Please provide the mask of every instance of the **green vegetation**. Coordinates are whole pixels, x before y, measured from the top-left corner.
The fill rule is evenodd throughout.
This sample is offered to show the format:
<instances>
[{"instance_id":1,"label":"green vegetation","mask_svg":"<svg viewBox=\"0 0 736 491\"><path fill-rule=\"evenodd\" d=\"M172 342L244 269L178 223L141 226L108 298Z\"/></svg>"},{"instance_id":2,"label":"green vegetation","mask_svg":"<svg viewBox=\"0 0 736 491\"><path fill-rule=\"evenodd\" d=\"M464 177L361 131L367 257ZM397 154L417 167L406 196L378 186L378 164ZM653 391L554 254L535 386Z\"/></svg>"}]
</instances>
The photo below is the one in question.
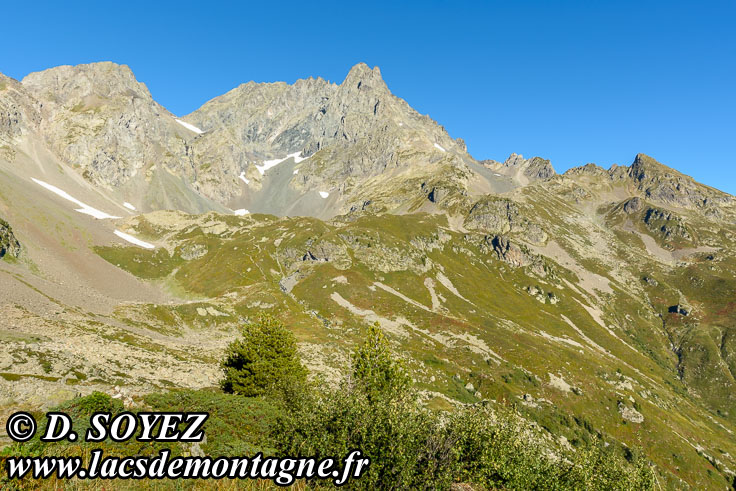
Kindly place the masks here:
<instances>
[{"instance_id":1,"label":"green vegetation","mask_svg":"<svg viewBox=\"0 0 736 491\"><path fill-rule=\"evenodd\" d=\"M277 386L289 383L303 384L306 379L306 371L298 358L296 342L292 333L284 327L281 322L268 315L263 315L255 322L247 323L241 332L242 337L229 344L222 366L224 373L224 378L221 385L225 392L252 397L266 394Z\"/></svg>"},{"instance_id":2,"label":"green vegetation","mask_svg":"<svg viewBox=\"0 0 736 491\"><path fill-rule=\"evenodd\" d=\"M371 460L368 472L350 484L353 489L389 489L404 488L449 489L453 483L465 483L486 488L543 489L653 489L654 479L650 464L636 451L623 458L600 443L580 446L574 453L561 448L523 420L513 409L483 405L465 406L450 413L430 410L420 404L404 364L395 358L381 329L372 325L365 342L354 351L349 373L335 390L304 383L275 385L283 375L266 370L271 382L265 385L259 371L245 371L237 376L238 384L249 389L271 387L267 398L225 394L214 391L179 391L145 396L139 403L146 411L205 411L211 414L204 428L207 439L200 449L209 456L246 456L261 452L267 455L342 457L357 448ZM142 445L134 439L125 442L81 443L65 441L51 444L38 440L46 427L42 420L40 430L31 441L6 447L1 456L81 456L88 459L93 448L101 447L106 455L131 455L154 456L167 447L174 456L191 454L195 448L186 443L152 443ZM238 353L269 354L277 351L288 354L286 362L296 361L293 340L276 320L266 317L245 327L243 338L229 347L226 362ZM99 410L120 414L124 409L121 402L97 391L89 396L76 398L54 409L71 414L76 432L86 432L89 415ZM18 484L0 476L0 485L52 489L61 484L53 480L41 483L26 479ZM169 481L157 484L160 490L210 486L205 483ZM258 483L233 482L233 486L251 488ZM326 481L309 482L312 487L332 486ZM276 358L266 356L266 367Z\"/></svg>"},{"instance_id":3,"label":"green vegetation","mask_svg":"<svg viewBox=\"0 0 736 491\"><path fill-rule=\"evenodd\" d=\"M104 246L106 247L95 247L95 251L102 257L111 263L141 278L148 279L156 279L168 276L177 266L183 262L180 258L170 256L166 250L161 248L151 251L138 248L116 247Z\"/></svg>"},{"instance_id":4,"label":"green vegetation","mask_svg":"<svg viewBox=\"0 0 736 491\"><path fill-rule=\"evenodd\" d=\"M273 456L273 451L268 442L269 428L274 424L277 408L272 404L260 398L248 398L207 390L195 391L183 390L159 394L149 394L139 401L141 410L167 412L208 412L210 416L203 426L207 441L201 444L201 451L212 456L252 456L259 452ZM171 456L186 456L192 454L193 448L190 444L171 442L153 442L146 444L133 439L119 443L109 440L99 443L72 442L66 441L51 443L41 442L40 437L47 427L42 412L33 414L39 423L39 430L34 438L24 443L16 443L0 451L0 489L72 489L83 488L100 489L100 482L81 483L77 481L67 481L54 478L44 481L35 481L27 477L19 482L7 480L5 459L9 457L62 456L82 456L88 463L92 449L101 448L105 456L155 456L165 449L171 450ZM147 487L164 490L199 489L257 489L276 488L270 482L186 480L164 481L128 481L118 480L114 482L114 489L143 489ZM89 428L89 416L95 411L108 411L115 415L124 411L122 403L106 394L97 392L88 396L78 397L51 410L68 413L72 417L74 430L81 435Z\"/></svg>"},{"instance_id":5,"label":"green vegetation","mask_svg":"<svg viewBox=\"0 0 736 491\"><path fill-rule=\"evenodd\" d=\"M544 439L512 410L484 405L466 406L450 414L429 410L419 404L403 364L392 357L388 343L378 327L370 327L366 342L354 352L351 371L337 389L308 393L301 397L288 399L272 434L279 454L326 457L347 454L352 449L358 448L371 459L368 473L350 485L357 489L406 489L411 488L446 489L456 482L468 483L486 488L541 489L654 489L654 475L646 459L632 454L629 462L605 448L601 441L591 446L583 446L571 455Z\"/></svg>"},{"instance_id":6,"label":"green vegetation","mask_svg":"<svg viewBox=\"0 0 736 491\"><path fill-rule=\"evenodd\" d=\"M732 373L736 373L736 337L733 332L736 261L724 250L702 252L678 260L677 267L652 260L641 238L648 233L640 215L610 211L606 224L623 240L607 243L609 259L596 249L603 241L579 223L562 222L554 209L576 214L575 207L542 188L530 188L524 210L571 259L549 260L554 269L541 278L527 267L515 267L500 260L487 246L486 232L454 232L445 216L423 214L375 216L368 214L335 223L306 218L178 216L176 229L154 215L143 221L138 234L171 244L173 268L164 281L193 302L152 307L130 305L120 315L125 322L163 333L207 332L230 337L245 320L267 313L287 325L303 348L307 366L318 366L332 384L368 321L380 320L392 349L397 350L429 409L450 410L458 403L477 404L486 401L517 407L519 413L577 449L587 448L601 438L610 445L605 450L625 458L629 448L643 447L656 468L663 486L718 487L731 481L724 470L731 467L736 450L727 431L736 415L732 408ZM693 238L715 237L700 223L683 213ZM668 312L684 295L694 309L688 316ZM130 269L141 249L121 248L121 264ZM529 294L533 285L556 296L556 305ZM633 408L645 418L640 423L622 418L622 408ZM295 280L287 292L282 281L291 275ZM151 271L160 267L157 259L149 257ZM550 374L565 380L561 386L551 382ZM676 465L672 464L672 453L680 456ZM636 228L624 228L627 220Z\"/></svg>"},{"instance_id":7,"label":"green vegetation","mask_svg":"<svg viewBox=\"0 0 736 491\"><path fill-rule=\"evenodd\" d=\"M355 382L361 386L369 400L379 400L387 394L405 394L412 382L403 363L395 360L390 351L388 342L379 325L375 324L369 327L368 336L364 344L354 352L352 360L352 374Z\"/></svg>"}]
</instances>

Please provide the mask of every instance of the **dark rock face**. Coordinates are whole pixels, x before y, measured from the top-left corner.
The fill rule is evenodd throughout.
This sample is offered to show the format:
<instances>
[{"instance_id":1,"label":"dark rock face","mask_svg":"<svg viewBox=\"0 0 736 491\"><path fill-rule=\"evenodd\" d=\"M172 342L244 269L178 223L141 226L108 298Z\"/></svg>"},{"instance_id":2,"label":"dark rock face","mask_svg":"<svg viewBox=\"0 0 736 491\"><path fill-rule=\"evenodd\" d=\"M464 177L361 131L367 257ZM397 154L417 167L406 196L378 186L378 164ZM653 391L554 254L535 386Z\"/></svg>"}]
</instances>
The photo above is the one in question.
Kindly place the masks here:
<instances>
[{"instance_id":1,"label":"dark rock face","mask_svg":"<svg viewBox=\"0 0 736 491\"><path fill-rule=\"evenodd\" d=\"M423 192L427 195L428 200L433 203L437 203L441 201L450 194L449 190L442 187L432 186L428 185L427 183L423 183L421 187Z\"/></svg>"},{"instance_id":2,"label":"dark rock face","mask_svg":"<svg viewBox=\"0 0 736 491\"><path fill-rule=\"evenodd\" d=\"M495 236L491 242L496 253L500 259L515 267L527 266L530 262L529 259L519 246L515 244L503 236Z\"/></svg>"},{"instance_id":3,"label":"dark rock face","mask_svg":"<svg viewBox=\"0 0 736 491\"><path fill-rule=\"evenodd\" d=\"M541 258L529 252L521 246L513 242L503 235L497 235L491 239L485 238L490 244L499 259L516 268L530 266L532 271L541 276L545 276L546 272Z\"/></svg>"},{"instance_id":4,"label":"dark rock face","mask_svg":"<svg viewBox=\"0 0 736 491\"><path fill-rule=\"evenodd\" d=\"M691 236L682 218L669 211L656 208L649 208L644 217L644 222L649 229L661 235L666 240L671 240L674 238L691 239Z\"/></svg>"},{"instance_id":5,"label":"dark rock face","mask_svg":"<svg viewBox=\"0 0 736 491\"><path fill-rule=\"evenodd\" d=\"M12 257L19 257L21 250L21 245L13 234L12 229L8 223L1 219L0 220L0 258L5 256L6 254Z\"/></svg>"},{"instance_id":6,"label":"dark rock face","mask_svg":"<svg viewBox=\"0 0 736 491\"><path fill-rule=\"evenodd\" d=\"M625 202L623 208L624 212L628 214L632 214L637 212L641 210L642 206L642 202L639 197L635 197L630 199Z\"/></svg>"}]
</instances>

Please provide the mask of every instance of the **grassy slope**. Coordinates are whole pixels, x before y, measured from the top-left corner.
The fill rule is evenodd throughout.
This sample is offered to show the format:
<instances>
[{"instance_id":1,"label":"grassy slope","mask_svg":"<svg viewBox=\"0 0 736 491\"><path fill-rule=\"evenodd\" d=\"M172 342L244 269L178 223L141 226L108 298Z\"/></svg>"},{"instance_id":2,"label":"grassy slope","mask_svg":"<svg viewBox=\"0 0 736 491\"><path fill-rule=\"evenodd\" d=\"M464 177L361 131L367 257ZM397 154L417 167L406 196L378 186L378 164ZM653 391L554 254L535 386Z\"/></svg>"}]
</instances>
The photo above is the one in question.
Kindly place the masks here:
<instances>
[{"instance_id":1,"label":"grassy slope","mask_svg":"<svg viewBox=\"0 0 736 491\"><path fill-rule=\"evenodd\" d=\"M522 269L512 268L481 247L483 235L449 232L442 216L367 216L350 223L329 225L313 219L294 218L277 220L269 217L210 217L183 229L142 223L138 231L152 238L166 238L174 253L142 253L136 248L98 249L103 257L136 275L175 283L180 290L209 299L184 306L145 306L151 329L174 329L182 325L211 329L237 323L266 309L277 314L292 328L304 346L319 346L320 359L310 359L316 350L307 349L307 363L325 368L347 353L370 318L355 315L330 298L335 292L359 309L373 311L377 317L390 320L392 339L406 356L420 387L426 389L428 401L438 407L450 407L448 400L471 402L487 398L519 404L523 412L550 430L574 443L597 431L630 446L641 443L673 484L680 478L692 485L710 487L726 484L716 467L734 467L727 454L736 454L736 447L724 428L734 428L729 415L713 412L681 381L677 358L670 350L659 319L648 304L667 306L669 282L683 277L679 272L653 270L662 280L646 300L616 280L605 265L599 265L600 274L611 278L615 293L598 302L591 294L566 286L578 282L576 274L553 263L553 274L541 279ZM350 261L301 261L306 251L317 251L326 243L347 252ZM177 253L190 244L204 245L208 252L200 258L184 262ZM524 289L535 285L561 299L557 305L540 302ZM623 420L618 406L637 409L645 418L641 424ZM295 272L299 280L289 294L282 291L278 281ZM442 308L434 312L426 278L432 278ZM390 286L426 309L375 286L375 281ZM227 316L200 316L195 308L213 307ZM603 319L613 330L601 326L588 311L600 306ZM551 384L550 373L568 383L574 390L563 390ZM442 272L464 300L438 281ZM524 393L533 396L532 404L520 403ZM584 338L563 319L563 315L583 333ZM729 290L720 284L725 299ZM722 315L717 322L729 322Z\"/></svg>"}]
</instances>

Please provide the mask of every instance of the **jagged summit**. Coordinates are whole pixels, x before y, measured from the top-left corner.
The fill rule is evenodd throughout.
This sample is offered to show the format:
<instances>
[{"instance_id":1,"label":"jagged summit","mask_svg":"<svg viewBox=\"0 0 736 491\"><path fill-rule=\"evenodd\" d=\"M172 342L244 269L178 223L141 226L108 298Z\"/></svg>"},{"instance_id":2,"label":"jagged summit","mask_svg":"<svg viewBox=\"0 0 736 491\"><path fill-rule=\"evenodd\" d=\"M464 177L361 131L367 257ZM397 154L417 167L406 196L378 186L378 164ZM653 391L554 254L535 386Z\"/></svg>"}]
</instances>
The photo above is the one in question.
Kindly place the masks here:
<instances>
[{"instance_id":1,"label":"jagged summit","mask_svg":"<svg viewBox=\"0 0 736 491\"><path fill-rule=\"evenodd\" d=\"M718 206L736 203L733 196L721 191L699 183L692 178L659 162L655 159L643 153L638 153L630 166L624 167L614 164L607 170L595 164L590 163L583 166L570 169L563 175L574 178L591 178L601 182L609 181L616 182L627 181L645 198L657 203L680 208L701 210L710 216L721 216L723 212Z\"/></svg>"},{"instance_id":2,"label":"jagged summit","mask_svg":"<svg viewBox=\"0 0 736 491\"><path fill-rule=\"evenodd\" d=\"M301 211L321 215L328 212L317 209L327 206L329 213L350 210L353 201L368 200L356 196L369 190L359 185L369 179L387 179L393 171L392 181L398 183L400 173L414 171L419 166L445 159L456 159L456 166L463 166L463 158L470 159L463 147L449 137L444 129L431 119L416 112L404 101L392 95L381 76L380 70L361 63L352 68L339 86L320 79L302 79L291 85L286 83L262 84L250 82L208 102L184 119L206 132L191 143L193 160L198 163L206 156L217 156L217 166L200 167L200 189L205 195L233 207L259 210L263 199L271 200L265 211L283 213L283 204L273 207L280 201L269 198L272 194L293 196L283 203L291 203L295 196L332 196L327 202L322 198L300 207ZM292 154L299 169L289 167L289 176L281 175L278 186L282 191L273 190L277 170L262 172L263 162L280 161ZM381 185L380 193L387 190Z\"/></svg>"},{"instance_id":3,"label":"jagged summit","mask_svg":"<svg viewBox=\"0 0 736 491\"><path fill-rule=\"evenodd\" d=\"M462 140L451 138L442 126L411 108L407 102L391 94L378 68L360 62L352 67L340 85L317 78L299 79L294 84L249 82L209 101L195 111L179 120L155 101L145 85L137 80L129 67L107 61L75 66L62 66L30 74L19 83L3 77L0 83L15 90L0 92L0 127L8 140L33 133L61 159L91 183L115 194L128 195L135 190L141 210L156 209L166 203L182 207L187 211L202 211L211 206L283 214L301 213L323 217L344 213L369 201L378 209L397 210L411 201L410 207L436 212L444 206L437 196L454 197L462 201L487 192L503 192L557 175L548 159L511 154L503 163L492 161L477 162L469 155ZM630 168L617 168L607 171L596 168L571 169L566 176L597 174L602 178L631 179L644 195L672 205L701 207L724 201L724 195L699 184L640 153ZM434 188L442 181L442 193Z\"/></svg>"},{"instance_id":4,"label":"jagged summit","mask_svg":"<svg viewBox=\"0 0 736 491\"><path fill-rule=\"evenodd\" d=\"M435 121L414 111L405 101L392 95L382 78L380 70L361 63L351 68L341 85L333 84L319 78L300 79L293 84L249 82L209 101L193 113L178 119L155 101L145 85L137 80L128 66L105 62L74 66L63 66L27 75L19 86L39 108L38 137L64 162L79 172L84 179L114 194L137 196L136 206L145 211L170 205L191 212L227 208L282 214L299 213L325 217L349 211L355 201L379 203L379 194L389 201L424 199L423 175L451 173L467 187L472 160L461 141L453 140ZM492 189L487 184L477 189Z\"/></svg>"},{"instance_id":5,"label":"jagged summit","mask_svg":"<svg viewBox=\"0 0 736 491\"><path fill-rule=\"evenodd\" d=\"M644 192L646 196L661 203L687 208L711 209L716 205L734 203L734 197L724 192L696 182L692 177L683 174L658 162L654 159L644 154L638 154L628 171L629 176L637 183L638 189Z\"/></svg>"},{"instance_id":6,"label":"jagged summit","mask_svg":"<svg viewBox=\"0 0 736 491\"><path fill-rule=\"evenodd\" d=\"M341 85L345 87L357 89L365 91L374 90L389 91L382 77L380 68L377 66L372 69L366 64L361 62L352 67L345 79Z\"/></svg>"},{"instance_id":7,"label":"jagged summit","mask_svg":"<svg viewBox=\"0 0 736 491\"><path fill-rule=\"evenodd\" d=\"M481 162L486 166L501 174L511 178L522 186L534 181L546 179L556 175L555 171L549 160L544 159L540 157L533 157L530 159L524 159L523 155L513 153L502 163L492 160L486 160Z\"/></svg>"}]
</instances>

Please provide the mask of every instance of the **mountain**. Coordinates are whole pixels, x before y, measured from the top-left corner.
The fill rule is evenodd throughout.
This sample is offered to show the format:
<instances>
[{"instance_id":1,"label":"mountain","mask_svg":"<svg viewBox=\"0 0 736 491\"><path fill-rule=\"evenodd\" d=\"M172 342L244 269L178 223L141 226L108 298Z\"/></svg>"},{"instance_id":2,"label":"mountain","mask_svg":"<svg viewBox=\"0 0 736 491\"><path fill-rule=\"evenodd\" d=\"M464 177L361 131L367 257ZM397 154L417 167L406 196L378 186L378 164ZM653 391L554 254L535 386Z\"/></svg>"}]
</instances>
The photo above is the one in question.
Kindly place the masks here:
<instances>
[{"instance_id":1,"label":"mountain","mask_svg":"<svg viewBox=\"0 0 736 491\"><path fill-rule=\"evenodd\" d=\"M107 391L134 405L139 394L176 387L216 386L223 349L244 321L266 311L283 320L296 334L306 366L332 383L367 324L378 322L407 363L428 407L449 410L463 403L515 404L522 415L571 448L600 437L625 453L640 445L666 487L723 488L734 483L736 415L736 200L639 153L630 165L604 169L591 163L557 175L549 160L512 154L505 162L477 161L461 141L390 93L379 69L357 64L339 85L312 78L293 83L244 84L179 118L162 108L125 65L97 63L33 73L20 82L0 76L0 250L8 251L0 262L0 343L0 414L19 407L48 407L78 392Z\"/></svg>"}]
</instances>

